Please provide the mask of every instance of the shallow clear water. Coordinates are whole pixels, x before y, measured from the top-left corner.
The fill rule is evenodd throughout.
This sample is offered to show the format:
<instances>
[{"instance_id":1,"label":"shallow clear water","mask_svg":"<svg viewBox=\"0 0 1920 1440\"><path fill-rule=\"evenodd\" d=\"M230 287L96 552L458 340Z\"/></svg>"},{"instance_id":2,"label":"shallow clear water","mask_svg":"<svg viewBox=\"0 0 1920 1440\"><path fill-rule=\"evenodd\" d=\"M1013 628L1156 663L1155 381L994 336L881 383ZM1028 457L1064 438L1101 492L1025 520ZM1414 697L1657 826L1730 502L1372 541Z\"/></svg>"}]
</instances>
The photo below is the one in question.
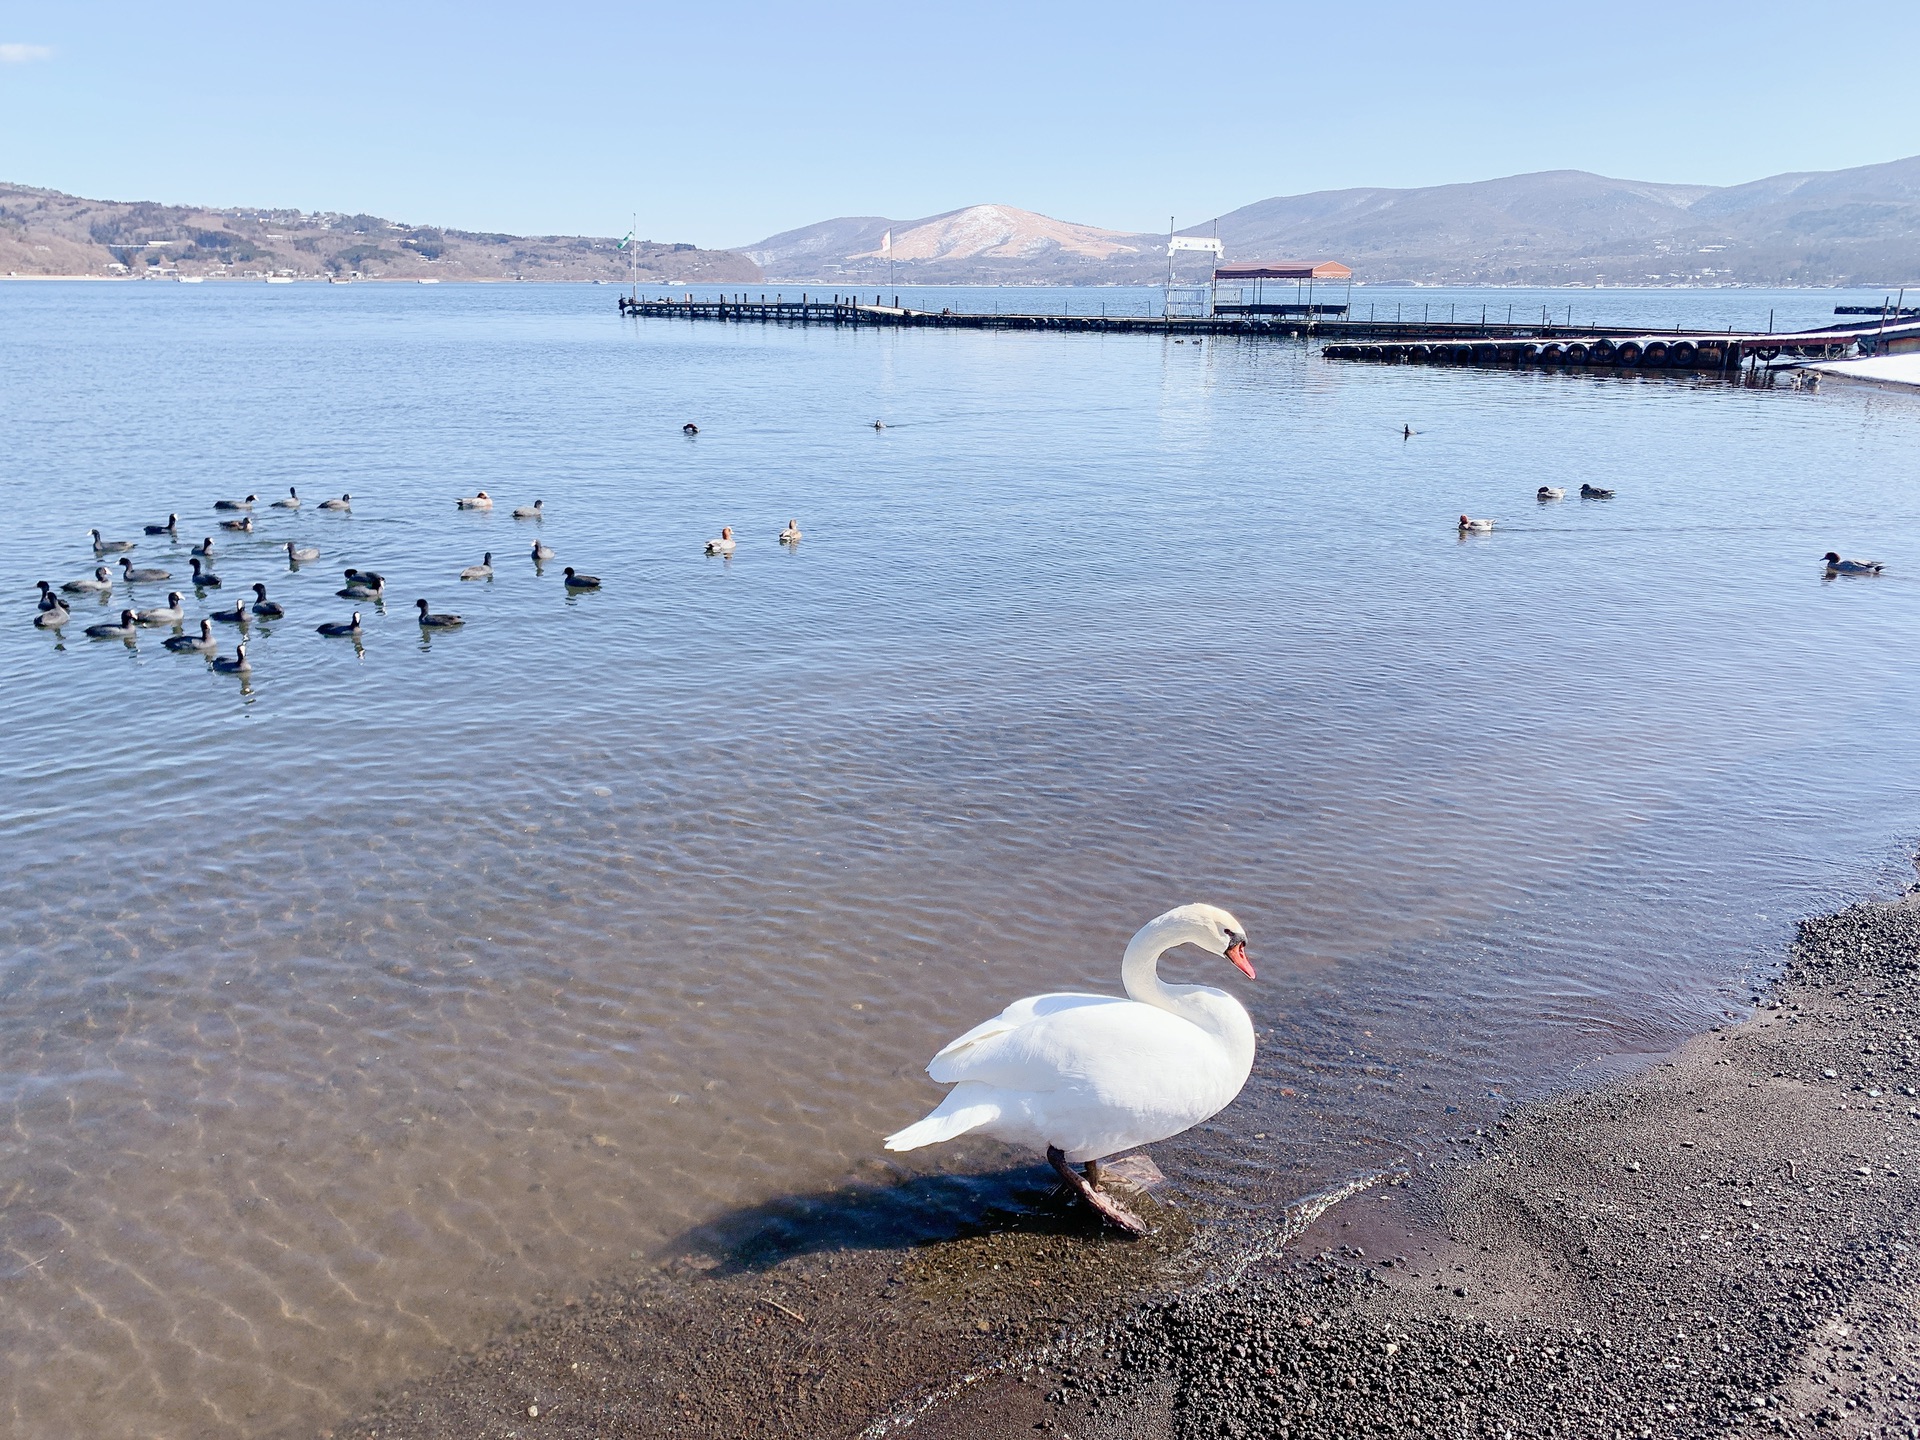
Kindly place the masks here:
<instances>
[{"instance_id":1,"label":"shallow clear water","mask_svg":"<svg viewBox=\"0 0 1920 1440\"><path fill-rule=\"evenodd\" d=\"M1255 1213L1292 1189L1428 1149L1487 1101L1604 1073L1736 1008L1799 912L1896 880L1915 814L1920 400L1876 390L1754 391L1683 379L1341 366L1287 341L1180 345L1134 337L861 331L619 320L608 287L41 286L0 286L0 490L9 511L0 646L0 1414L23 1435L240 1435L310 1431L547 1294L641 1263L688 1228L777 1196L889 1173L877 1140L938 1098L919 1067L950 1034L1035 988L1111 987L1126 936L1168 904L1214 899L1249 925L1260 983L1174 959L1248 999L1266 1046L1239 1104L1159 1155L1189 1192ZM289 613L251 628L249 681L160 648L35 631L31 584L89 571L88 526L123 537L177 509L183 541L211 532L215 498L292 486L308 506L219 545L220 605L257 578ZM359 646L315 635L348 564L385 572L395 588ZM1823 582L1817 556L1829 547L1889 561L1880 580ZM1617 500L1535 505L1538 483L1611 483ZM428 640L410 618L416 595L468 622ZM141 537L138 561L184 572L186 550ZM563 594L561 564L603 576L599 594ZM700 553L722 523L741 537L731 563ZM1460 511L1497 517L1493 535L1457 539ZM323 559L290 573L283 539L319 546ZM524 554L536 533L560 553L540 574ZM452 507L478 487L500 498L490 515ZM773 537L791 515L807 536L790 554ZM453 578L491 549L491 583ZM1772 299L1830 309L1835 291ZM350 516L312 509L349 490Z\"/></svg>"}]
</instances>

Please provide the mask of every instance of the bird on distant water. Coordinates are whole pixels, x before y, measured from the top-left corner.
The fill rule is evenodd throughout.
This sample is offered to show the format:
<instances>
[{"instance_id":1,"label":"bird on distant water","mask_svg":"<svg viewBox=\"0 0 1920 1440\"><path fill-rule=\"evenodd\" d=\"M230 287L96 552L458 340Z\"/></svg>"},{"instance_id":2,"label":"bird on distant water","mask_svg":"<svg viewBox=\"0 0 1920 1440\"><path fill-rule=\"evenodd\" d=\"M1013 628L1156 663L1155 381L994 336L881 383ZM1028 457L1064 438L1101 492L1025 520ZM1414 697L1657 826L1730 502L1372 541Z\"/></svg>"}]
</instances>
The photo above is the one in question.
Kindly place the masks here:
<instances>
[{"instance_id":1,"label":"bird on distant water","mask_svg":"<svg viewBox=\"0 0 1920 1440\"><path fill-rule=\"evenodd\" d=\"M1537 490L1537 499L1544 502L1565 499L1565 488L1542 485Z\"/></svg>"},{"instance_id":2,"label":"bird on distant water","mask_svg":"<svg viewBox=\"0 0 1920 1440\"><path fill-rule=\"evenodd\" d=\"M1614 499L1615 493L1612 489L1599 487L1583 482L1580 489L1581 498L1594 499Z\"/></svg>"},{"instance_id":3,"label":"bird on distant water","mask_svg":"<svg viewBox=\"0 0 1920 1440\"><path fill-rule=\"evenodd\" d=\"M210 570L203 568L200 558L194 557L189 561L193 574L192 584L197 588L220 588L223 583L221 578Z\"/></svg>"},{"instance_id":4,"label":"bird on distant water","mask_svg":"<svg viewBox=\"0 0 1920 1440\"><path fill-rule=\"evenodd\" d=\"M297 494L297 488L289 486L288 496L272 501L272 508L287 509L299 509L302 503Z\"/></svg>"},{"instance_id":5,"label":"bird on distant water","mask_svg":"<svg viewBox=\"0 0 1920 1440\"><path fill-rule=\"evenodd\" d=\"M217 500L213 508L217 511L244 511L251 510L258 497L250 492L243 500L238 501L227 499Z\"/></svg>"},{"instance_id":6,"label":"bird on distant water","mask_svg":"<svg viewBox=\"0 0 1920 1440\"><path fill-rule=\"evenodd\" d=\"M224 530L249 533L254 529L253 517L249 514L237 519L220 521L219 525Z\"/></svg>"},{"instance_id":7,"label":"bird on distant water","mask_svg":"<svg viewBox=\"0 0 1920 1440\"><path fill-rule=\"evenodd\" d=\"M543 500L537 498L531 506L516 507L512 512L512 517L518 519L536 519L543 518Z\"/></svg>"},{"instance_id":8,"label":"bird on distant water","mask_svg":"<svg viewBox=\"0 0 1920 1440\"><path fill-rule=\"evenodd\" d=\"M92 577L86 577L66 582L61 587L64 592L76 594L91 593L108 593L112 590L113 580L106 566L97 566Z\"/></svg>"},{"instance_id":9,"label":"bird on distant water","mask_svg":"<svg viewBox=\"0 0 1920 1440\"><path fill-rule=\"evenodd\" d=\"M602 581L597 577L578 573L574 568L569 566L563 570L565 588L572 590L588 590L601 588Z\"/></svg>"},{"instance_id":10,"label":"bird on distant water","mask_svg":"<svg viewBox=\"0 0 1920 1440\"><path fill-rule=\"evenodd\" d=\"M357 635L362 631L361 612L355 611L348 622L324 622L316 627L318 633L327 636L350 636Z\"/></svg>"},{"instance_id":11,"label":"bird on distant water","mask_svg":"<svg viewBox=\"0 0 1920 1440\"><path fill-rule=\"evenodd\" d=\"M457 498L456 503L458 509L492 510L494 502L485 490L478 490L474 496Z\"/></svg>"},{"instance_id":12,"label":"bird on distant water","mask_svg":"<svg viewBox=\"0 0 1920 1440\"><path fill-rule=\"evenodd\" d=\"M1844 574L1871 574L1876 575L1882 573L1885 567L1882 562L1844 559L1835 552L1829 550L1822 558L1826 569L1829 573Z\"/></svg>"},{"instance_id":13,"label":"bird on distant water","mask_svg":"<svg viewBox=\"0 0 1920 1440\"><path fill-rule=\"evenodd\" d=\"M132 639L138 634L136 613L130 609L122 611L118 622L104 622L86 627L85 633L92 638Z\"/></svg>"},{"instance_id":14,"label":"bird on distant water","mask_svg":"<svg viewBox=\"0 0 1920 1440\"><path fill-rule=\"evenodd\" d=\"M550 545L543 541L537 539L531 547L530 558L537 564L544 560L553 559L556 553Z\"/></svg>"},{"instance_id":15,"label":"bird on distant water","mask_svg":"<svg viewBox=\"0 0 1920 1440\"><path fill-rule=\"evenodd\" d=\"M101 531L96 528L89 531L96 555L129 551L136 548L136 542L126 541L111 541L103 539Z\"/></svg>"},{"instance_id":16,"label":"bird on distant water","mask_svg":"<svg viewBox=\"0 0 1920 1440\"><path fill-rule=\"evenodd\" d=\"M315 547L300 547L291 541L287 541L286 547L290 564L297 564L304 561L317 560L320 556L320 551Z\"/></svg>"},{"instance_id":17,"label":"bird on distant water","mask_svg":"<svg viewBox=\"0 0 1920 1440\"><path fill-rule=\"evenodd\" d=\"M454 628L464 624L463 618L457 614L430 612L428 600L422 598L415 601L419 611L419 624L426 628Z\"/></svg>"},{"instance_id":18,"label":"bird on distant water","mask_svg":"<svg viewBox=\"0 0 1920 1440\"><path fill-rule=\"evenodd\" d=\"M730 527L723 526L719 537L708 540L705 544L705 553L709 555L732 556L736 546Z\"/></svg>"},{"instance_id":19,"label":"bird on distant water","mask_svg":"<svg viewBox=\"0 0 1920 1440\"><path fill-rule=\"evenodd\" d=\"M799 541L802 537L802 533L797 523L797 519L790 519L787 526L779 535L779 542L783 544L792 544Z\"/></svg>"},{"instance_id":20,"label":"bird on distant water","mask_svg":"<svg viewBox=\"0 0 1920 1440\"><path fill-rule=\"evenodd\" d=\"M254 614L267 619L282 618L286 612L281 605L268 599L266 584L257 582L252 587L256 597L251 609Z\"/></svg>"},{"instance_id":21,"label":"bird on distant water","mask_svg":"<svg viewBox=\"0 0 1920 1440\"><path fill-rule=\"evenodd\" d=\"M170 513L165 524L147 524L143 527L146 534L151 535L171 535L175 532L177 525L177 514Z\"/></svg>"},{"instance_id":22,"label":"bird on distant water","mask_svg":"<svg viewBox=\"0 0 1920 1440\"><path fill-rule=\"evenodd\" d=\"M72 619L71 610L57 595L48 594L39 609L34 623L38 628L57 629L68 623Z\"/></svg>"},{"instance_id":23,"label":"bird on distant water","mask_svg":"<svg viewBox=\"0 0 1920 1440\"><path fill-rule=\"evenodd\" d=\"M237 644L234 657L214 657L212 663L213 669L225 673L248 673L252 668L246 652L246 644Z\"/></svg>"},{"instance_id":24,"label":"bird on distant water","mask_svg":"<svg viewBox=\"0 0 1920 1440\"><path fill-rule=\"evenodd\" d=\"M493 576L492 557L490 552L485 552L481 564L463 568L458 577L463 581L476 580L490 580Z\"/></svg>"},{"instance_id":25,"label":"bird on distant water","mask_svg":"<svg viewBox=\"0 0 1920 1440\"><path fill-rule=\"evenodd\" d=\"M235 598L229 608L211 612L211 618L216 621L233 624L247 624L250 618L246 600Z\"/></svg>"},{"instance_id":26,"label":"bird on distant water","mask_svg":"<svg viewBox=\"0 0 1920 1440\"><path fill-rule=\"evenodd\" d=\"M167 637L163 643L168 650L179 652L214 652L219 644L213 632L211 620L202 617L198 635L180 635Z\"/></svg>"},{"instance_id":27,"label":"bird on distant water","mask_svg":"<svg viewBox=\"0 0 1920 1440\"><path fill-rule=\"evenodd\" d=\"M1146 1224L1122 1203L1101 1191L1101 1159L1182 1133L1228 1106L1246 1083L1256 1051L1255 1030L1246 1009L1230 994L1206 985L1167 985L1156 972L1163 953L1188 943L1227 960L1252 979L1244 929L1230 913L1209 904L1187 904L1166 912L1139 930L1126 947L1121 967L1126 998L1098 994L1058 993L1027 997L945 1045L927 1067L932 1079L955 1087L927 1117L884 1139L887 1150L911 1150L973 1132L1042 1150L1062 1179L1108 1221L1136 1236L1147 1232Z\"/></svg>"},{"instance_id":28,"label":"bird on distant water","mask_svg":"<svg viewBox=\"0 0 1920 1440\"><path fill-rule=\"evenodd\" d=\"M699 433L698 426L691 422L687 422L681 427L683 434L689 437L695 436Z\"/></svg>"},{"instance_id":29,"label":"bird on distant water","mask_svg":"<svg viewBox=\"0 0 1920 1440\"><path fill-rule=\"evenodd\" d=\"M1478 519L1462 514L1459 518L1457 529L1462 533L1479 533L1490 532L1494 527L1494 521L1490 519Z\"/></svg>"},{"instance_id":30,"label":"bird on distant water","mask_svg":"<svg viewBox=\"0 0 1920 1440\"><path fill-rule=\"evenodd\" d=\"M351 507L351 499L350 494L343 493L338 499L329 499L321 501L317 508L329 511L349 511Z\"/></svg>"},{"instance_id":31,"label":"bird on distant water","mask_svg":"<svg viewBox=\"0 0 1920 1440\"><path fill-rule=\"evenodd\" d=\"M213 555L216 547L213 537L208 536L198 545L191 547L190 551L191 555L209 558Z\"/></svg>"},{"instance_id":32,"label":"bird on distant water","mask_svg":"<svg viewBox=\"0 0 1920 1440\"><path fill-rule=\"evenodd\" d=\"M366 572L348 567L344 572L346 583L344 587L335 593L342 599L382 599L384 588L384 578L373 572Z\"/></svg>"},{"instance_id":33,"label":"bird on distant water","mask_svg":"<svg viewBox=\"0 0 1920 1440\"><path fill-rule=\"evenodd\" d=\"M129 584L139 582L161 582L171 578L170 572L155 567L135 568L130 558L123 556L120 561L123 571L123 577Z\"/></svg>"}]
</instances>

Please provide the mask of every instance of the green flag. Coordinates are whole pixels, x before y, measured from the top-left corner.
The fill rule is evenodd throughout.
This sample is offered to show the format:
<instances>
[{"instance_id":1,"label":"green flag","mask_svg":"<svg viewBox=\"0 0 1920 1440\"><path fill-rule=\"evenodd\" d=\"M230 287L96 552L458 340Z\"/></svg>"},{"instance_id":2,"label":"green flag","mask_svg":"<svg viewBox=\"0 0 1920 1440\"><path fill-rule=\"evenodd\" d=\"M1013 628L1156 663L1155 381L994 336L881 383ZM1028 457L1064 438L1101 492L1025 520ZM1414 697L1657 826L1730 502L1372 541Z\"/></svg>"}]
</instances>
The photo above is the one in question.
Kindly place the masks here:
<instances>
[{"instance_id":1,"label":"green flag","mask_svg":"<svg viewBox=\"0 0 1920 1440\"><path fill-rule=\"evenodd\" d=\"M616 248L624 251L634 240L634 233L630 230L627 235L619 241Z\"/></svg>"}]
</instances>

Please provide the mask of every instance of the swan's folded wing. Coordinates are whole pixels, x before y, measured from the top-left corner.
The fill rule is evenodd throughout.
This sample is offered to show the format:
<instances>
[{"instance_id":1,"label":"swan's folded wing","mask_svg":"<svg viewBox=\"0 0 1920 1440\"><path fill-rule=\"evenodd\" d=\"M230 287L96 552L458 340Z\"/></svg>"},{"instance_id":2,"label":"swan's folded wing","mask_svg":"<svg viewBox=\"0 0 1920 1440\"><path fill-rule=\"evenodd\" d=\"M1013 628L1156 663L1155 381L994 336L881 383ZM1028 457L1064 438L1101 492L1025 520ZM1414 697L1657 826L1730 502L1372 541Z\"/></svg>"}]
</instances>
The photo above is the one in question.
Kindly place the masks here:
<instances>
[{"instance_id":1,"label":"swan's folded wing","mask_svg":"<svg viewBox=\"0 0 1920 1440\"><path fill-rule=\"evenodd\" d=\"M1110 1100L1180 1086L1191 1069L1195 1045L1207 1043L1206 1034L1178 1015L1130 1000L1090 996L1049 996L1043 1000L1073 1002L1049 1006L1020 1025L983 1036L939 1063L938 1081L973 1081L1005 1091L1037 1095L1079 1089Z\"/></svg>"},{"instance_id":2,"label":"swan's folded wing","mask_svg":"<svg viewBox=\"0 0 1920 1440\"><path fill-rule=\"evenodd\" d=\"M1063 992L1027 997L1012 1003L999 1015L976 1026L950 1042L938 1052L928 1066L928 1075L939 1083L954 1083L962 1080L983 1078L971 1072L980 1057L982 1043L1017 1030L1049 1015L1088 1005L1130 1003L1111 996Z\"/></svg>"}]
</instances>

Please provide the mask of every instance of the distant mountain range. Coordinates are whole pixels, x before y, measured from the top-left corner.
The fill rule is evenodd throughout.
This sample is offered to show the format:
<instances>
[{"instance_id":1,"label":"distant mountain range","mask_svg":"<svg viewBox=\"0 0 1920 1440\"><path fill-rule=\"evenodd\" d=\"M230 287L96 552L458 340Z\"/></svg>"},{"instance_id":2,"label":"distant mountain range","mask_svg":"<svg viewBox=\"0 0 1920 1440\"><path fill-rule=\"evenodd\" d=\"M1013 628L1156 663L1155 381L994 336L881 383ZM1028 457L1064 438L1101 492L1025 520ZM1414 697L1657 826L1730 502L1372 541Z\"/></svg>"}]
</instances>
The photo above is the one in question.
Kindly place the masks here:
<instances>
[{"instance_id":1,"label":"distant mountain range","mask_svg":"<svg viewBox=\"0 0 1920 1440\"><path fill-rule=\"evenodd\" d=\"M1289 258L1341 260L1371 284L1920 285L1920 157L1838 171L1791 173L1726 188L1613 179L1580 171L1551 171L1479 182L1409 189L1359 188L1266 199L1179 232L1220 238L1230 261ZM1153 283L1166 273L1166 236L1107 231L1004 206L979 205L917 220L853 217L825 221L738 248L761 267L769 281L871 285L887 279L880 238L891 229L893 262L901 283ZM1181 256L1182 277L1205 275L1207 256Z\"/></svg>"},{"instance_id":2,"label":"distant mountain range","mask_svg":"<svg viewBox=\"0 0 1920 1440\"><path fill-rule=\"evenodd\" d=\"M630 259L613 238L574 236L525 237L403 224L375 216L247 208L219 209L83 199L51 190L0 184L0 275L170 275L245 278L275 275L343 279L625 280ZM636 258L642 282L758 282L761 273L755 263L733 252L640 240Z\"/></svg>"}]
</instances>

